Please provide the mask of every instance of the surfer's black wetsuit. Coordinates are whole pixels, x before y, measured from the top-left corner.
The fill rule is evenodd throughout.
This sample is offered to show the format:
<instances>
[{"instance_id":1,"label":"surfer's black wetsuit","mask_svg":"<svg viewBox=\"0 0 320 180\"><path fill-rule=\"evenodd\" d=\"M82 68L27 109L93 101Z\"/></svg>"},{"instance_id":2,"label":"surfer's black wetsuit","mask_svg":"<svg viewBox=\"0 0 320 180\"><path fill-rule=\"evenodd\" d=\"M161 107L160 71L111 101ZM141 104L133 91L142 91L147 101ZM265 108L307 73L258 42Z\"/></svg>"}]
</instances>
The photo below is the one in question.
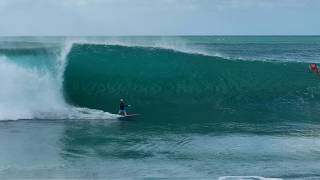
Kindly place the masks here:
<instances>
[{"instance_id":1,"label":"surfer's black wetsuit","mask_svg":"<svg viewBox=\"0 0 320 180\"><path fill-rule=\"evenodd\" d=\"M121 110L125 110L125 108L127 105L126 106L124 102L120 102L119 110L120 109Z\"/></svg>"},{"instance_id":2,"label":"surfer's black wetsuit","mask_svg":"<svg viewBox=\"0 0 320 180\"><path fill-rule=\"evenodd\" d=\"M121 101L119 106L119 110L118 114L122 114L126 116L127 114L126 110L124 109L130 105L126 105L124 101Z\"/></svg>"}]
</instances>

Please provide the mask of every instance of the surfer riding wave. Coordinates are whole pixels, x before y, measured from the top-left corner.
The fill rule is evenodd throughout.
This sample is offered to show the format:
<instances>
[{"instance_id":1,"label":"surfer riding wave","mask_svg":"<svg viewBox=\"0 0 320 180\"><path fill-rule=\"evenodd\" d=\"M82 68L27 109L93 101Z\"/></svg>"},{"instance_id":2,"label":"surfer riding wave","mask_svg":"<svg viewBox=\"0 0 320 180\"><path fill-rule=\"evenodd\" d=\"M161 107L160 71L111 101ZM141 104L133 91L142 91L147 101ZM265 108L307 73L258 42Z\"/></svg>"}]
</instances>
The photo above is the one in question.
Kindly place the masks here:
<instances>
[{"instance_id":1,"label":"surfer riding wave","mask_svg":"<svg viewBox=\"0 0 320 180\"><path fill-rule=\"evenodd\" d=\"M131 106L129 105L127 105L123 99L120 99L119 110L118 114L121 115L127 116L126 108Z\"/></svg>"}]
</instances>

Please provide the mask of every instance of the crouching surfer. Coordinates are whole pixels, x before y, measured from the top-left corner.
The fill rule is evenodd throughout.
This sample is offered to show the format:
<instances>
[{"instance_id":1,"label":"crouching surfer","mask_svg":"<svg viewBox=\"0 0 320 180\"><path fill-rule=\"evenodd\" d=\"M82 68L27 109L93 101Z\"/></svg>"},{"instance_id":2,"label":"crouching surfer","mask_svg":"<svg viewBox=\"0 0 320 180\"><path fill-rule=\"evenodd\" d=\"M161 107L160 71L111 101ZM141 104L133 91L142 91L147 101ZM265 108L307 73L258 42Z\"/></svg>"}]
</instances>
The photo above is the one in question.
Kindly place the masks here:
<instances>
[{"instance_id":1,"label":"crouching surfer","mask_svg":"<svg viewBox=\"0 0 320 180\"><path fill-rule=\"evenodd\" d=\"M309 67L310 71L316 74L319 74L319 70L317 64L313 63L312 63L308 65L310 66Z\"/></svg>"},{"instance_id":2,"label":"crouching surfer","mask_svg":"<svg viewBox=\"0 0 320 180\"><path fill-rule=\"evenodd\" d=\"M130 106L131 105L127 105L122 98L121 100L120 98L119 110L118 114L121 115L127 116L126 108Z\"/></svg>"}]
</instances>

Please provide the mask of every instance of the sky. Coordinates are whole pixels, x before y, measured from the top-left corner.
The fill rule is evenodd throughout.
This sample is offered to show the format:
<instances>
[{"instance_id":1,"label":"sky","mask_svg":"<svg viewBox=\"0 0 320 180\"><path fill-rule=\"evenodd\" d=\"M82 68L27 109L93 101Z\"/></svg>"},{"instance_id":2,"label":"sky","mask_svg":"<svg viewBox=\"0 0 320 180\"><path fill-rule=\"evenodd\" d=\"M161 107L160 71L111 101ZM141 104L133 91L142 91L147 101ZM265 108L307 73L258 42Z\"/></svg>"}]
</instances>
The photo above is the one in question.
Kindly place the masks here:
<instances>
[{"instance_id":1,"label":"sky","mask_svg":"<svg viewBox=\"0 0 320 180\"><path fill-rule=\"evenodd\" d=\"M0 36L94 36L105 35L109 36L128 35L320 35L320 0L0 0Z\"/></svg>"}]
</instances>

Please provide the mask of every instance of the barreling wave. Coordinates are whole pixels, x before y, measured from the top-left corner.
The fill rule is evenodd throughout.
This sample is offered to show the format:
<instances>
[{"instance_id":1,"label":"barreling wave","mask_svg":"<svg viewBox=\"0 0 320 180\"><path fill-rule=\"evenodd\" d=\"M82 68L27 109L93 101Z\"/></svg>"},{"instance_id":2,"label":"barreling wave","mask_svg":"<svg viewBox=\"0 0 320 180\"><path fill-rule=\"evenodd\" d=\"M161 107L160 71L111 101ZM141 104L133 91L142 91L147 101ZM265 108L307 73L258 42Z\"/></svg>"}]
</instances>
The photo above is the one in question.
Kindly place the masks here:
<instances>
[{"instance_id":1,"label":"barreling wave","mask_svg":"<svg viewBox=\"0 0 320 180\"><path fill-rule=\"evenodd\" d=\"M124 98L133 105L132 111L142 114L151 121L172 122L172 120L183 121L251 121L275 121L282 120L315 121L319 115L318 111L319 105L320 91L319 77L309 73L306 63L296 62L268 62L233 60L225 59L221 57L202 55L198 53L190 53L155 47L147 47L112 45L86 44L82 43L73 45L67 57L68 63L64 75L64 95L68 102L77 106L99 109L110 112L116 112L119 99Z\"/></svg>"},{"instance_id":2,"label":"barreling wave","mask_svg":"<svg viewBox=\"0 0 320 180\"><path fill-rule=\"evenodd\" d=\"M16 42L12 43L0 43L0 78L1 82L0 99L0 120L17 119L105 119L118 117L107 112L116 113L119 99L124 98L132 105L131 112L140 113L150 122L157 121L167 123L175 122L226 121L281 121L286 120L309 121L315 121L320 114L318 113L320 93L319 77L309 73L306 63L298 62L284 62L252 61L229 59L199 50L182 47L169 46L164 44L146 45L138 45L114 42L104 44L81 41L62 44L49 44Z\"/></svg>"}]
</instances>

